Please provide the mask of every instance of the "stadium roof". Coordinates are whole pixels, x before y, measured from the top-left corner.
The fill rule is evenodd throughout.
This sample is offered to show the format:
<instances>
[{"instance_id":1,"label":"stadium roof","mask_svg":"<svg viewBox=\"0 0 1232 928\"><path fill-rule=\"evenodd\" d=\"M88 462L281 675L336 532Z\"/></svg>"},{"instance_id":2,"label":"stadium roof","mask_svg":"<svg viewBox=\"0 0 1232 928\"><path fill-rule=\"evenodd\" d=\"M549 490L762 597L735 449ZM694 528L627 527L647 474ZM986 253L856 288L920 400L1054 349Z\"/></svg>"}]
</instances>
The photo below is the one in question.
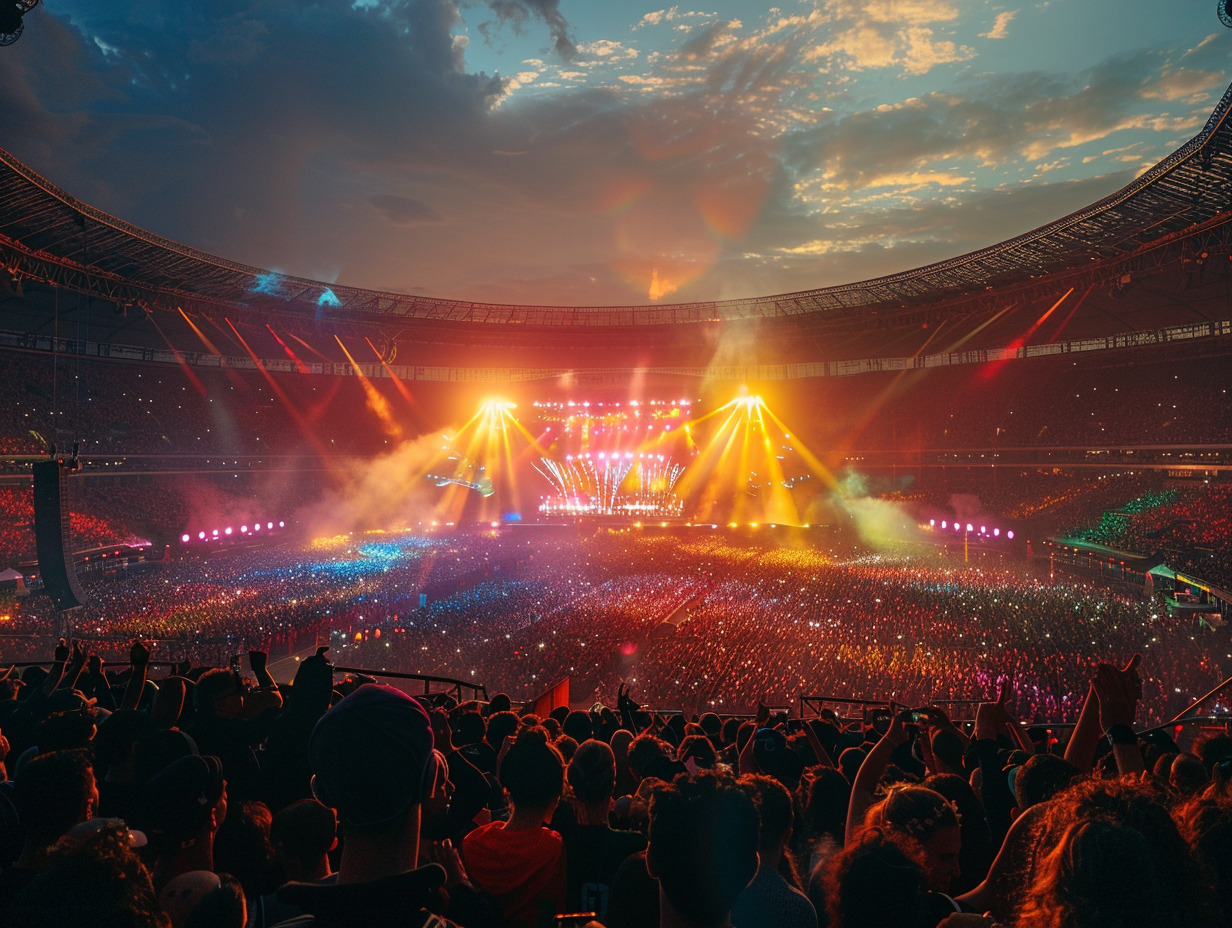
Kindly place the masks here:
<instances>
[{"instance_id":1,"label":"stadium roof","mask_svg":"<svg viewBox=\"0 0 1232 928\"><path fill-rule=\"evenodd\" d=\"M577 307L484 304L344 287L248 267L158 236L77 200L0 149L0 256L13 279L26 278L152 311L182 307L188 311L269 314L331 324L395 323L422 329L509 334L517 329L600 330L721 324L743 320L777 320L780 331L817 334L856 331L874 321L891 325L929 313L934 317L958 317L987 312L1008 295L1027 299L1042 287L1108 285L1187 261L1211 247L1226 255L1232 204L1232 90L1229 86L1201 133L1125 188L1081 210L1002 243L932 265L871 280L813 290L728 301L662 305ZM1123 330L1163 324L1146 320L1140 325L1119 320Z\"/></svg>"}]
</instances>

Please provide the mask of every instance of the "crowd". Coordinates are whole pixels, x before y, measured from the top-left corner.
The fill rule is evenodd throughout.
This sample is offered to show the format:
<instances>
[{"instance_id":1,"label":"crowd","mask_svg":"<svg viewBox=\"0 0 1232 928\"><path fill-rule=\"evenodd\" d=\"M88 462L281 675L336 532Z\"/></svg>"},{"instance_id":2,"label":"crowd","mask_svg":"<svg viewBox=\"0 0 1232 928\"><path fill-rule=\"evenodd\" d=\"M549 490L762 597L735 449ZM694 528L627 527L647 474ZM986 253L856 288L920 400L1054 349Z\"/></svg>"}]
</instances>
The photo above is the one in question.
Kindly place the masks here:
<instances>
[{"instance_id":1,"label":"crowd","mask_svg":"<svg viewBox=\"0 0 1232 928\"><path fill-rule=\"evenodd\" d=\"M985 449L1227 444L1232 438L1227 419L1210 413L1225 406L1232 382L1225 356L1193 357L1177 349L1095 358L1052 357L997 365L967 365L816 380L783 404L801 403L800 409L782 413L813 447L840 446L857 449ZM401 438L430 431L390 378L375 378L365 387L357 377L148 364L9 352L0 374L0 391L11 400L0 412L0 448L10 453L38 453L50 442L80 442L82 454L102 459L110 455L220 455L259 456L300 451L370 455L387 449ZM417 402L451 401L436 384L415 382Z\"/></svg>"},{"instance_id":2,"label":"crowd","mask_svg":"<svg viewBox=\"0 0 1232 928\"><path fill-rule=\"evenodd\" d=\"M567 676L574 699L600 698L628 678L655 707L750 712L759 700L787 706L802 696L835 696L909 703L974 701L991 680L1012 674L1018 682L1015 710L1024 720L1058 724L1076 720L1092 658L1122 646L1151 655L1142 701L1143 721L1159 725L1232 672L1225 634L1166 616L1149 600L1076 581L1049 582L989 558L963 565L960 552L882 556L821 541L791 544L769 532L742 535L707 529L679 532L539 530L335 539L304 549L288 543L123 570L88 583L88 604L72 615L73 630L109 661L122 657L122 642L134 636L159 639L176 659L216 660L221 652L254 648L285 656L329 642L343 665L451 677L530 700ZM0 597L6 619L0 632L20 636L46 635L55 621L45 597ZM25 659L40 646L36 637L11 637L0 648L5 660Z\"/></svg>"},{"instance_id":3,"label":"crowd","mask_svg":"<svg viewBox=\"0 0 1232 928\"><path fill-rule=\"evenodd\" d=\"M1153 724L1166 720L1227 675L1223 639L1185 623L1159 617L1151 604L1074 582L1055 586L1000 568L965 569L943 560L860 556L707 537L697 540L639 538L625 533L564 542L550 555L562 569L520 581L516 590L497 582L393 620L382 638L344 636L339 644L347 664L473 678L528 699L565 675L578 695L606 693L614 680L629 676L656 705L748 712L759 699L788 705L804 694L907 701L972 701L989 681L1012 673L1019 682L1017 712L1029 720L1059 723L1075 720L1092 656L1123 645L1151 653L1160 672L1145 677L1144 714ZM497 616L501 634L491 635L484 616ZM620 571L618 579L599 582L611 570Z\"/></svg>"},{"instance_id":4,"label":"crowd","mask_svg":"<svg viewBox=\"0 0 1232 928\"><path fill-rule=\"evenodd\" d=\"M63 453L77 442L91 478L73 480L71 544L79 549L144 537L160 548L187 530L211 529L207 516L267 509L283 468L302 468L282 496L298 503L321 492L327 480L315 469L349 455L366 460L430 430L426 409L444 395L435 384L416 383L424 408L408 408L404 396L389 378L378 378L365 388L356 377L157 365L11 352L0 370L0 389L10 401L0 410L0 448L7 454L36 454L55 442ZM787 401L803 407L783 414L810 448L850 448L855 457L882 449L974 449L985 464L1005 449L1080 448L1078 464L1100 463L1080 449L1175 444L1179 463L1200 461L1193 449L1228 442L1227 423L1209 411L1225 407L1231 369L1222 357L1175 356L1170 349L1150 355L1101 356L1099 367L1067 356L997 365L964 365L892 374L823 378ZM1118 473L1011 466L965 467L956 460L952 469L899 469L894 477L871 486L872 493L935 512L940 517L976 505L980 514L1027 526L1038 535L1098 525L1102 513L1118 511L1128 500L1162 490L1161 473ZM1121 543L1165 551L1170 561L1221 583L1231 579L1232 526L1226 518L1225 496L1196 487L1185 510L1154 524L1144 517L1103 528L1129 531ZM10 566L33 557L32 509L22 489L0 489L0 561ZM193 480L185 471L221 475L241 491L233 498L205 475ZM125 475L97 482L94 477L119 471ZM945 462L925 453L925 463Z\"/></svg>"},{"instance_id":5,"label":"crowd","mask_svg":"<svg viewBox=\"0 0 1232 928\"><path fill-rule=\"evenodd\" d=\"M903 503L942 517L957 516L963 519L980 516L1048 534L1097 522L1104 512L1121 508L1127 501L1161 490L1167 480L1162 472L1138 471L1087 473L1002 465L994 468L958 467L900 475L894 480L870 480L869 490L881 498Z\"/></svg>"},{"instance_id":6,"label":"crowd","mask_svg":"<svg viewBox=\"0 0 1232 928\"><path fill-rule=\"evenodd\" d=\"M63 452L76 440L83 456L103 460L112 455L266 455L291 452L310 443L305 422L333 437L324 440L330 452L367 454L381 450L387 443L378 416L366 407L365 394L356 378L278 374L274 387L257 371L167 366L8 353L0 373L0 390L10 400L0 412L0 437L8 454L38 454L54 441ZM393 399L397 394L388 383L378 384Z\"/></svg>"},{"instance_id":7,"label":"crowd","mask_svg":"<svg viewBox=\"0 0 1232 928\"><path fill-rule=\"evenodd\" d=\"M1174 486L1130 500L1113 511L1106 511L1096 524L1077 529L1072 535L1080 539L1146 556L1160 552L1172 569L1191 572L1202 579L1226 587L1232 583L1232 485L1199 485Z\"/></svg>"},{"instance_id":8,"label":"crowd","mask_svg":"<svg viewBox=\"0 0 1232 928\"><path fill-rule=\"evenodd\" d=\"M837 409L864 407L871 395L879 399L876 417L870 417L855 448L923 448L1102 447L1193 444L1226 444L1232 440L1232 423L1211 411L1226 408L1232 377L1225 357L1194 357L1174 348L1171 357L1167 351L1119 357L1118 362L1062 356L1001 364L943 367L898 374L837 378L824 409L826 415Z\"/></svg>"},{"instance_id":9,"label":"crowd","mask_svg":"<svg viewBox=\"0 0 1232 928\"><path fill-rule=\"evenodd\" d=\"M500 692L485 701L410 695L368 677L336 674L327 646L302 659L291 682L276 684L262 650L216 667L178 660L167 672L151 673L151 649L134 640L123 667L109 671L81 642L61 642L43 664L0 676L0 921L18 928L92 925L161 928L288 928L409 925L430 928L706 928L879 928L1097 926L1215 928L1232 910L1232 736L1210 730L1182 749L1169 731L1138 729L1144 678L1157 654L1087 666L1077 725L1063 745L1047 729L1022 725L1013 709L1024 697L1009 678L981 681L973 724L957 723L939 706L879 708L848 719L828 711L806 720L760 706L751 718L707 711L666 716L645 709L623 685L585 711L560 707L538 716Z\"/></svg>"}]
</instances>

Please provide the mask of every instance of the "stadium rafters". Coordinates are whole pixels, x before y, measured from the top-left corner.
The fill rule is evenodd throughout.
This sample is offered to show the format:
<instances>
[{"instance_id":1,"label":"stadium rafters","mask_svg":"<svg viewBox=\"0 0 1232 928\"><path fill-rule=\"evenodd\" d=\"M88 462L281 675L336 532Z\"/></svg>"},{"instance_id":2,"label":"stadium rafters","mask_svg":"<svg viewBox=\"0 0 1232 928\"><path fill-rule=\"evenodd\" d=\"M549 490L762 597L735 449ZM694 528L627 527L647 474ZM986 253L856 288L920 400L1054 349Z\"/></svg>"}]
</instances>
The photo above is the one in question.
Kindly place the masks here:
<instances>
[{"instance_id":1,"label":"stadium rafters","mask_svg":"<svg viewBox=\"0 0 1232 928\"><path fill-rule=\"evenodd\" d=\"M849 331L874 321L890 324L924 310L939 320L987 312L996 300L1033 298L1047 279L1048 286L1110 284L1170 259L1190 242L1227 253L1232 213L1232 90L1229 86L1199 135L1121 190L1085 208L1007 241L938 263L876 279L806 291L726 301L632 306L541 306L477 303L339 286L245 266L150 233L76 199L0 148L0 257L12 280L27 278L151 312L182 307L189 311L290 316L334 325L399 323L436 329L456 327L472 336L517 328L562 329L685 327L752 320L775 320L781 330L814 333Z\"/></svg>"}]
</instances>

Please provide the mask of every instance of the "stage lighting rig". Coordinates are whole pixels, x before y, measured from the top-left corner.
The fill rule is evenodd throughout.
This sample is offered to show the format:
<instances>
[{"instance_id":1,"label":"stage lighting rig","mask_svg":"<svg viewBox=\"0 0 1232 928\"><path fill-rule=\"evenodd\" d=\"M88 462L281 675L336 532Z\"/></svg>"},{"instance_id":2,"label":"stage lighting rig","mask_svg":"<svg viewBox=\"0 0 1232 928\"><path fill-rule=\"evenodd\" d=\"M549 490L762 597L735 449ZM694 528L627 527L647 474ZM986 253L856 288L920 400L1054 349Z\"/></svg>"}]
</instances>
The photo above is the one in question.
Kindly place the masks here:
<instances>
[{"instance_id":1,"label":"stage lighting rig","mask_svg":"<svg viewBox=\"0 0 1232 928\"><path fill-rule=\"evenodd\" d=\"M38 4L39 0L0 0L0 46L12 45L21 35L24 29L24 15L31 10Z\"/></svg>"}]
</instances>

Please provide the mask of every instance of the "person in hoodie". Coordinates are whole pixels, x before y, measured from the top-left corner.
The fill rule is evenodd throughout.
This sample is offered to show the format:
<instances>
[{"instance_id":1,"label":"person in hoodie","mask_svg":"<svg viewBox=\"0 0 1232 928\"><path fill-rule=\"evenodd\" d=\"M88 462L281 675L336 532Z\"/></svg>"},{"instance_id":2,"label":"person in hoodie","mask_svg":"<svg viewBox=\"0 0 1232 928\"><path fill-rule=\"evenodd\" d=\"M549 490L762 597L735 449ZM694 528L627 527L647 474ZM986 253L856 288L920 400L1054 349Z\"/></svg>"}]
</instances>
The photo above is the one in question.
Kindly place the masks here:
<instances>
[{"instance_id":1,"label":"person in hoodie","mask_svg":"<svg viewBox=\"0 0 1232 928\"><path fill-rule=\"evenodd\" d=\"M539 928L551 925L555 915L566 911L566 873L564 844L560 835L543 824L550 820L562 795L565 763L543 727L524 728L499 764L499 778L513 808L508 822L494 821L469 833L463 841L463 860L476 888L499 899L506 922L518 928Z\"/></svg>"}]
</instances>

